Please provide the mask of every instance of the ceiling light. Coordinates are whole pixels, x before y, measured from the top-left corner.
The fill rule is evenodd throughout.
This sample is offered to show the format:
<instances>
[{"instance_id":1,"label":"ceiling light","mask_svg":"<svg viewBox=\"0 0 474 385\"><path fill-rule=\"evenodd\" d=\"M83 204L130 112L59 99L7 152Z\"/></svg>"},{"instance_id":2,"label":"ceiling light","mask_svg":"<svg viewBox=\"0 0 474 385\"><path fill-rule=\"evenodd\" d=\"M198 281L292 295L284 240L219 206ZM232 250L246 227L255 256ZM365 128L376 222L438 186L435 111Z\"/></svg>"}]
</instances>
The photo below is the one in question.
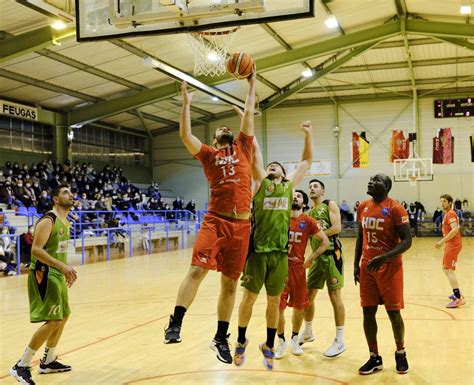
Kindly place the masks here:
<instances>
[{"instance_id":1,"label":"ceiling light","mask_svg":"<svg viewBox=\"0 0 474 385\"><path fill-rule=\"evenodd\" d=\"M313 70L309 69L305 69L301 74L305 77L308 78L312 76L313 76Z\"/></svg>"},{"instance_id":2,"label":"ceiling light","mask_svg":"<svg viewBox=\"0 0 474 385\"><path fill-rule=\"evenodd\" d=\"M208 53L207 58L209 60L213 62L215 62L219 61L219 56L216 52L212 51Z\"/></svg>"},{"instance_id":3,"label":"ceiling light","mask_svg":"<svg viewBox=\"0 0 474 385\"><path fill-rule=\"evenodd\" d=\"M57 20L51 24L51 27L57 30L62 30L66 28L68 26L63 21Z\"/></svg>"},{"instance_id":4,"label":"ceiling light","mask_svg":"<svg viewBox=\"0 0 474 385\"><path fill-rule=\"evenodd\" d=\"M325 26L326 24L327 28L337 28L339 25L337 20L335 16L331 15L332 16L328 16L325 21Z\"/></svg>"},{"instance_id":5,"label":"ceiling light","mask_svg":"<svg viewBox=\"0 0 474 385\"><path fill-rule=\"evenodd\" d=\"M212 98L212 101L216 102L219 101L219 98L215 96L212 96L211 100Z\"/></svg>"},{"instance_id":6,"label":"ceiling light","mask_svg":"<svg viewBox=\"0 0 474 385\"><path fill-rule=\"evenodd\" d=\"M460 7L460 13L464 15L470 15L472 13L472 9L471 4L467 3L462 3Z\"/></svg>"}]
</instances>

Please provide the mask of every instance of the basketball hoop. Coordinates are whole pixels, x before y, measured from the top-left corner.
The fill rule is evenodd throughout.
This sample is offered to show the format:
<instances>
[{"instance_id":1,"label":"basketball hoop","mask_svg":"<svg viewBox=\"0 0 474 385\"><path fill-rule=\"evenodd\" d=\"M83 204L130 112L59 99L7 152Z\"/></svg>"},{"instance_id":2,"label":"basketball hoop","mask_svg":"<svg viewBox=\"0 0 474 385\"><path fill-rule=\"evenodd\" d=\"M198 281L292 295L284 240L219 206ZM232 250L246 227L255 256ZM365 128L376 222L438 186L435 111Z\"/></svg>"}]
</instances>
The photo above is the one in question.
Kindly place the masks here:
<instances>
[{"instance_id":1,"label":"basketball hoop","mask_svg":"<svg viewBox=\"0 0 474 385\"><path fill-rule=\"evenodd\" d=\"M409 175L408 178L409 183L411 187L415 187L417 186L418 176L416 175Z\"/></svg>"},{"instance_id":2,"label":"basketball hoop","mask_svg":"<svg viewBox=\"0 0 474 385\"><path fill-rule=\"evenodd\" d=\"M226 71L226 60L228 50L235 36L235 32L241 27L236 27L231 29L216 31L208 31L192 32L187 34L190 45L194 53L194 75L199 76L201 75L214 77L224 75Z\"/></svg>"}]
</instances>

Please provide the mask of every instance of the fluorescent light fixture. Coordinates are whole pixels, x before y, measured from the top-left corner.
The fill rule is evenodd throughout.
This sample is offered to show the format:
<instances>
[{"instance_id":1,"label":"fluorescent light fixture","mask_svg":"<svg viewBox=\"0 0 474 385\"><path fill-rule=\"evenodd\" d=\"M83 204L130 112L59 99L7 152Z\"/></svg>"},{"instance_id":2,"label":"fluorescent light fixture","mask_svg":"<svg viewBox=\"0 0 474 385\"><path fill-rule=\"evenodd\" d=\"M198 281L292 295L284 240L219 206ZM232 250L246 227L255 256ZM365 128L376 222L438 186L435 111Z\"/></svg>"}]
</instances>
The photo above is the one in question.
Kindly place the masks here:
<instances>
[{"instance_id":1,"label":"fluorescent light fixture","mask_svg":"<svg viewBox=\"0 0 474 385\"><path fill-rule=\"evenodd\" d=\"M213 96L211 97L212 101L216 102L219 101L219 98L215 96Z\"/></svg>"},{"instance_id":2,"label":"fluorescent light fixture","mask_svg":"<svg viewBox=\"0 0 474 385\"><path fill-rule=\"evenodd\" d=\"M55 20L50 26L56 30L62 30L66 28L68 26L64 22L60 20Z\"/></svg>"},{"instance_id":3,"label":"fluorescent light fixture","mask_svg":"<svg viewBox=\"0 0 474 385\"><path fill-rule=\"evenodd\" d=\"M209 86L186 73L176 68L149 56L145 56L143 59L143 64L156 69L178 80L187 82L191 86L199 90L212 96L218 97L220 100L232 105L237 106L244 110L245 106L245 102L225 92L220 90L215 87Z\"/></svg>"},{"instance_id":4,"label":"fluorescent light fixture","mask_svg":"<svg viewBox=\"0 0 474 385\"><path fill-rule=\"evenodd\" d=\"M212 62L216 62L219 61L219 57L216 52L212 51L207 54L207 59Z\"/></svg>"},{"instance_id":5,"label":"fluorescent light fixture","mask_svg":"<svg viewBox=\"0 0 474 385\"><path fill-rule=\"evenodd\" d=\"M325 21L325 24L327 28L337 28L339 24L335 16L331 15L332 16L328 16Z\"/></svg>"},{"instance_id":6,"label":"fluorescent light fixture","mask_svg":"<svg viewBox=\"0 0 474 385\"><path fill-rule=\"evenodd\" d=\"M304 77L308 78L314 75L313 70L309 69L306 69L301 73Z\"/></svg>"},{"instance_id":7,"label":"fluorescent light fixture","mask_svg":"<svg viewBox=\"0 0 474 385\"><path fill-rule=\"evenodd\" d=\"M464 15L470 15L472 13L472 9L471 4L467 3L462 3L460 7L460 13Z\"/></svg>"}]
</instances>

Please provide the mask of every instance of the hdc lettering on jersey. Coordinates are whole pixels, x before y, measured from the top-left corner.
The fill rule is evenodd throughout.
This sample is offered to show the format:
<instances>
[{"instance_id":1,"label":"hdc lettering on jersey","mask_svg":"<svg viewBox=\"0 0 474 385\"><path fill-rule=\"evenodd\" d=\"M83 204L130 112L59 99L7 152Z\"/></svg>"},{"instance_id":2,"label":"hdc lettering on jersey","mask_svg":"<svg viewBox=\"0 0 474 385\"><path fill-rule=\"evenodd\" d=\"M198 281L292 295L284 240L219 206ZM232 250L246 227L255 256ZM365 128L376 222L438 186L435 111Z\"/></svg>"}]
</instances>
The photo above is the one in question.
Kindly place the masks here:
<instances>
[{"instance_id":1,"label":"hdc lettering on jersey","mask_svg":"<svg viewBox=\"0 0 474 385\"><path fill-rule=\"evenodd\" d=\"M303 234L302 232L296 232L290 231L289 234L289 242L292 243L300 243L302 242L302 238Z\"/></svg>"},{"instance_id":2,"label":"hdc lettering on jersey","mask_svg":"<svg viewBox=\"0 0 474 385\"><path fill-rule=\"evenodd\" d=\"M383 230L383 224L385 220L383 218L363 217L362 220L362 227L366 229L377 230Z\"/></svg>"},{"instance_id":3,"label":"hdc lettering on jersey","mask_svg":"<svg viewBox=\"0 0 474 385\"><path fill-rule=\"evenodd\" d=\"M265 197L263 203L263 209L266 210L288 210L288 198L286 197L279 197L281 198L273 197Z\"/></svg>"},{"instance_id":4,"label":"hdc lettering on jersey","mask_svg":"<svg viewBox=\"0 0 474 385\"><path fill-rule=\"evenodd\" d=\"M218 155L216 155L215 160L215 164L216 166L220 166L230 164L235 164L240 162L241 161L237 158L235 158L237 154L236 154L235 150L233 154L234 155L226 156L222 157Z\"/></svg>"}]
</instances>

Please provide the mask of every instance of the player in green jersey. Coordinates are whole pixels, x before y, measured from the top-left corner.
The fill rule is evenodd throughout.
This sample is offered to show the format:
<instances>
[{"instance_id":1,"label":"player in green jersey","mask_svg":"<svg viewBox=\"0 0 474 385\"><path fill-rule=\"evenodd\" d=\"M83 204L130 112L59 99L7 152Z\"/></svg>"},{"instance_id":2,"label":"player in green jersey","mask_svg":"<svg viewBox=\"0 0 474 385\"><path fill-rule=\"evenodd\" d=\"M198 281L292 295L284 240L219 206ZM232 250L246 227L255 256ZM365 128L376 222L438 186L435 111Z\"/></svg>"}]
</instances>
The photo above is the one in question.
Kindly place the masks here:
<instances>
[{"instance_id":1,"label":"player in green jersey","mask_svg":"<svg viewBox=\"0 0 474 385\"><path fill-rule=\"evenodd\" d=\"M288 270L288 238L293 190L302 180L312 164L313 147L312 138L312 127L310 122L303 122L301 126L305 136L304 147L301 161L295 171L287 176L282 166L277 162L272 162L264 169L260 150L254 138L254 153L253 176L254 180L253 231L253 246L250 250L242 277L244 294L239 307L238 330L238 339L234 356L234 362L236 366L241 366L245 359L245 349L248 343L246 336L246 330L251 317L253 306L263 285L265 285L267 296L266 318L267 322L267 339L265 343L260 344L259 348L263 355L264 366L269 370L273 370L274 343L279 317L279 305L281 292L284 288Z\"/></svg>"},{"instance_id":2,"label":"player in green jersey","mask_svg":"<svg viewBox=\"0 0 474 385\"><path fill-rule=\"evenodd\" d=\"M54 205L53 209L45 214L36 224L32 248L32 255L28 280L28 291L30 306L30 319L32 323L45 322L33 335L21 358L10 370L10 374L22 384L35 384L31 377L31 360L38 349L46 342L44 355L40 362L38 372L43 374L70 371L72 367L59 362L55 353L55 349L58 343L70 313L68 301L68 288L77 280L77 274L74 268L67 264L67 251L69 236L69 223L67 218L70 208L74 205L73 196L68 186L62 185L53 190L51 195Z\"/></svg>"},{"instance_id":3,"label":"player in green jersey","mask_svg":"<svg viewBox=\"0 0 474 385\"><path fill-rule=\"evenodd\" d=\"M312 331L312 321L314 317L315 307L314 303L317 292L326 284L328 288L328 292L331 303L333 307L336 327L336 336L331 346L324 352L324 356L329 357L335 357L344 352L346 348L344 341L344 333L345 311L341 296L341 290L344 283L342 250L339 238L339 234L341 230L341 218L339 209L335 201L324 199L325 189L324 182L314 179L309 182L309 194L313 207L307 214L316 219L320 227L325 233L329 239L330 243L329 247L326 252L319 256L317 260L311 267L308 273L307 280L308 293L310 305L305 309L305 324L304 329L299 338L300 344L313 341L315 338ZM319 242L311 238L311 246L314 251L319 247Z\"/></svg>"}]
</instances>

